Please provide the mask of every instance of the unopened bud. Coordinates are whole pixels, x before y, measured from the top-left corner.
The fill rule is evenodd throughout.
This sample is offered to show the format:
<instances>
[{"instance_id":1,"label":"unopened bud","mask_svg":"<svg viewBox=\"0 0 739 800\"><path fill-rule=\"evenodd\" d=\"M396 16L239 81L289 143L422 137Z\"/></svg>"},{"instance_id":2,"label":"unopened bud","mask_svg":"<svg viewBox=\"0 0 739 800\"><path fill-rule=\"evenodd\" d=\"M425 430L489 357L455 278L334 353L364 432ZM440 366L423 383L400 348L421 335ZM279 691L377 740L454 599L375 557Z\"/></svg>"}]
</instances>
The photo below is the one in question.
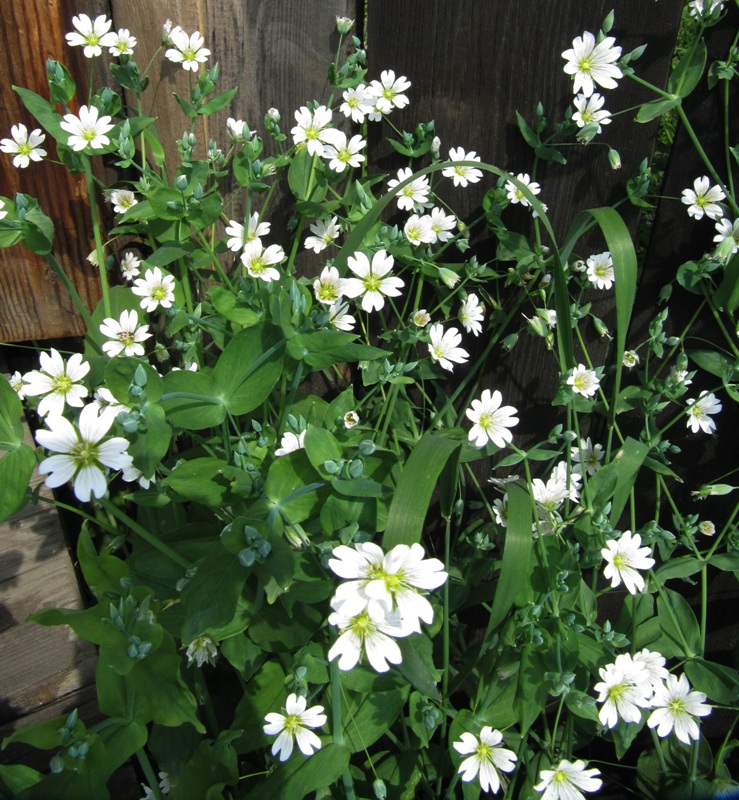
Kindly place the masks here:
<instances>
[{"instance_id":1,"label":"unopened bud","mask_svg":"<svg viewBox=\"0 0 739 800\"><path fill-rule=\"evenodd\" d=\"M608 157L610 165L613 170L621 169L621 158L619 152L612 148L609 148Z\"/></svg>"},{"instance_id":2,"label":"unopened bud","mask_svg":"<svg viewBox=\"0 0 739 800\"><path fill-rule=\"evenodd\" d=\"M349 33L354 24L354 20L347 17L342 17L336 16L336 24L338 32L343 35Z\"/></svg>"}]
</instances>

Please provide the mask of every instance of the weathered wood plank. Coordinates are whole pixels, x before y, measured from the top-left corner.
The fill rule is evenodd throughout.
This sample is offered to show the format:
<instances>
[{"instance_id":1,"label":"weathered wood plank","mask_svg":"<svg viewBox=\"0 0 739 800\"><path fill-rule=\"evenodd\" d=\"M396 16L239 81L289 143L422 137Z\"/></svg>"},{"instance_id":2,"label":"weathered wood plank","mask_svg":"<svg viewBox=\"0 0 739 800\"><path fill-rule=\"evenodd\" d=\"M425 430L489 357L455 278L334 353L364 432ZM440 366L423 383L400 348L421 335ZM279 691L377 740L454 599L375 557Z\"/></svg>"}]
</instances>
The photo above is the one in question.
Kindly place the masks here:
<instances>
[{"instance_id":1,"label":"weathered wood plank","mask_svg":"<svg viewBox=\"0 0 739 800\"><path fill-rule=\"evenodd\" d=\"M71 0L30 0L24 3L3 4L3 24L0 28L0 106L2 110L2 136L10 136L10 125L22 122L31 130L38 126L11 87L17 85L31 89L44 97L48 97L45 61L51 57L68 65L76 78L81 96L85 96L90 63L79 51L68 47L64 35L72 29L71 18L79 11ZM65 169L46 160L21 171L12 166L12 158L4 153L0 158L0 192L10 198L18 191L36 197L45 213L54 220L56 235L54 253L89 309L100 299L96 270L85 258L94 247L84 176L70 176ZM82 323L66 291L45 260L20 246L0 250L0 341L16 341L77 335L83 332ZM44 144L49 159L57 158L53 140L48 135ZM102 0L85 3L88 14L101 13Z\"/></svg>"},{"instance_id":2,"label":"weathered wood plank","mask_svg":"<svg viewBox=\"0 0 739 800\"><path fill-rule=\"evenodd\" d=\"M94 675L96 651L93 645L76 637L67 627L44 628L26 620L29 615L44 606L82 608L82 598L64 538L56 508L43 502L35 506L28 506L0 524L0 738L24 724L54 717L90 700L94 692ZM31 484L37 487L43 480L35 471ZM51 491L42 486L40 495L50 499ZM34 444L26 425L25 438L27 444ZM0 758L15 758L11 752Z\"/></svg>"}]
</instances>

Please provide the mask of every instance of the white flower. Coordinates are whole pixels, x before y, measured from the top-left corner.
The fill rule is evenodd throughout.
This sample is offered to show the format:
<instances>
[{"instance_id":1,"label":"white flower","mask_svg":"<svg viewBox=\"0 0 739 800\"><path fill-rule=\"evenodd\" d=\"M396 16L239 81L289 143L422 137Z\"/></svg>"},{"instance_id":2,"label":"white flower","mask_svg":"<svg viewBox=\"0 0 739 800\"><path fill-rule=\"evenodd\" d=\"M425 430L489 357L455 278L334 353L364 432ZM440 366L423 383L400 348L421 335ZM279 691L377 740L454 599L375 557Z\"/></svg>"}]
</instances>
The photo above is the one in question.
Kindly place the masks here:
<instances>
[{"instance_id":1,"label":"white flower","mask_svg":"<svg viewBox=\"0 0 739 800\"><path fill-rule=\"evenodd\" d=\"M565 73L574 76L573 92L576 94L581 91L585 97L589 97L593 94L595 83L604 88L611 89L617 88L617 80L623 77L621 69L614 63L620 58L622 50L620 46L614 47L615 37L606 37L597 43L593 34L587 31L580 37L576 37L573 41L573 47L562 53L562 57L568 61L563 68Z\"/></svg>"},{"instance_id":2,"label":"white flower","mask_svg":"<svg viewBox=\"0 0 739 800\"><path fill-rule=\"evenodd\" d=\"M479 738L468 732L463 733L458 741L453 743L454 749L460 754L470 756L460 763L458 771L462 776L462 781L470 782L478 776L482 790L497 793L501 784L499 772L511 772L515 767L517 756L513 751L500 746L503 738L501 732L485 725L480 732Z\"/></svg>"},{"instance_id":3,"label":"white flower","mask_svg":"<svg viewBox=\"0 0 739 800\"><path fill-rule=\"evenodd\" d=\"M649 698L668 676L668 672L665 666L666 660L659 652L643 649L632 657L635 678L638 683L646 687L647 695Z\"/></svg>"},{"instance_id":4,"label":"white flower","mask_svg":"<svg viewBox=\"0 0 739 800\"><path fill-rule=\"evenodd\" d=\"M188 644L186 651L186 655L189 664L195 663L198 668L202 668L204 663L214 664L218 651L216 642L211 636L204 634L197 637Z\"/></svg>"},{"instance_id":5,"label":"white flower","mask_svg":"<svg viewBox=\"0 0 739 800\"><path fill-rule=\"evenodd\" d=\"M121 260L120 266L122 275L126 280L130 281L139 276L140 272L140 267L141 261L133 252L127 251Z\"/></svg>"},{"instance_id":6,"label":"white flower","mask_svg":"<svg viewBox=\"0 0 739 800\"><path fill-rule=\"evenodd\" d=\"M513 440L512 434L509 429L518 424L517 411L513 406L502 406L503 399L501 394L497 389L492 393L487 389L482 392L480 400L472 400L470 408L466 410L466 416L474 423L467 437L478 447L484 447L490 441L502 449Z\"/></svg>"},{"instance_id":7,"label":"white flower","mask_svg":"<svg viewBox=\"0 0 739 800\"><path fill-rule=\"evenodd\" d=\"M655 561L651 556L652 552L650 547L641 547L641 536L626 530L618 540L611 539L606 541L606 547L600 551L607 564L603 572L605 578L611 581L611 588L619 586L622 580L629 593L633 595L644 590L645 582L638 570L647 570L654 566Z\"/></svg>"},{"instance_id":8,"label":"white flower","mask_svg":"<svg viewBox=\"0 0 739 800\"><path fill-rule=\"evenodd\" d=\"M8 380L11 387L16 393L20 400L25 400L25 395L23 381L23 376L19 371L15 371Z\"/></svg>"},{"instance_id":9,"label":"white flower","mask_svg":"<svg viewBox=\"0 0 739 800\"><path fill-rule=\"evenodd\" d=\"M422 328L429 324L431 320L430 314L424 309L419 309L412 314L411 320L413 324L417 327Z\"/></svg>"},{"instance_id":10,"label":"white flower","mask_svg":"<svg viewBox=\"0 0 739 800\"><path fill-rule=\"evenodd\" d=\"M24 124L20 123L11 127L11 133L12 139L5 138L0 141L0 151L9 154L14 154L13 166L17 168L27 168L31 161L41 161L48 153L39 146L44 142L45 137L40 128L34 129L29 135L28 130Z\"/></svg>"},{"instance_id":11,"label":"white flower","mask_svg":"<svg viewBox=\"0 0 739 800\"><path fill-rule=\"evenodd\" d=\"M520 203L523 206L531 206L523 190L519 188L511 181L507 181L505 185L505 189L507 193L507 197L512 204ZM540 184L532 181L528 173L520 173L516 175L516 179L525 185L531 194L538 195L541 190Z\"/></svg>"},{"instance_id":12,"label":"white flower","mask_svg":"<svg viewBox=\"0 0 739 800\"><path fill-rule=\"evenodd\" d=\"M463 325L466 331L478 336L482 333L482 322L484 318L484 309L475 293L468 295L461 306L459 314L459 320Z\"/></svg>"},{"instance_id":13,"label":"white flower","mask_svg":"<svg viewBox=\"0 0 739 800\"><path fill-rule=\"evenodd\" d=\"M347 313L349 309L349 305L346 301L340 300L329 307L329 320L338 330L347 331L351 331L355 328L356 320L352 315Z\"/></svg>"},{"instance_id":14,"label":"white flower","mask_svg":"<svg viewBox=\"0 0 739 800\"><path fill-rule=\"evenodd\" d=\"M295 112L295 118L298 124L291 129L294 145L305 144L310 155L315 156L322 156L324 149L324 143L326 143L325 133L332 120L332 113L330 109L322 105L313 111L304 106Z\"/></svg>"},{"instance_id":15,"label":"white flower","mask_svg":"<svg viewBox=\"0 0 739 800\"><path fill-rule=\"evenodd\" d=\"M287 698L284 710L286 714L268 713L265 718L267 724L263 726L264 733L270 736L279 735L272 747L272 755L279 753L280 762L286 761L291 756L295 740L301 752L306 756L311 756L314 751L321 748L321 742L317 735L311 732L308 728L318 728L326 724L327 718L323 712L325 707L318 705L306 709L307 703L306 698L292 693Z\"/></svg>"},{"instance_id":16,"label":"white flower","mask_svg":"<svg viewBox=\"0 0 739 800\"><path fill-rule=\"evenodd\" d=\"M342 671L349 671L360 661L363 651L374 670L382 673L390 670L390 664L399 664L403 661L401 651L394 639L410 635L411 631L402 625L399 614L384 614L374 619L367 608L355 615L347 615L339 605L338 609L332 602L334 610L328 617L328 623L339 628L341 634L328 652L328 661L339 658L338 665Z\"/></svg>"},{"instance_id":17,"label":"white flower","mask_svg":"<svg viewBox=\"0 0 739 800\"><path fill-rule=\"evenodd\" d=\"M280 279L280 273L273 265L281 263L285 258L285 253L280 245L271 245L265 249L262 245L260 240L253 240L246 245L240 259L249 275L253 278L257 278L267 282L275 281Z\"/></svg>"},{"instance_id":18,"label":"white flower","mask_svg":"<svg viewBox=\"0 0 739 800\"><path fill-rule=\"evenodd\" d=\"M568 473L566 461L561 461L553 469L546 483L539 479L533 479L532 484L532 492L535 502L548 512L554 512L559 505L567 499L576 502L579 498L579 493L582 476L574 470Z\"/></svg>"},{"instance_id":19,"label":"white flower","mask_svg":"<svg viewBox=\"0 0 739 800\"><path fill-rule=\"evenodd\" d=\"M306 431L302 431L299 435L289 431L284 433L281 439L281 446L275 452L275 456L279 457L304 448L305 435Z\"/></svg>"},{"instance_id":20,"label":"white flower","mask_svg":"<svg viewBox=\"0 0 739 800\"><path fill-rule=\"evenodd\" d=\"M110 47L117 41L117 35L109 31L113 22L102 15L97 16L94 21L84 13L72 18L72 23L76 31L66 34L66 39L69 46L82 46L85 58L92 58L102 55L102 47Z\"/></svg>"},{"instance_id":21,"label":"white flower","mask_svg":"<svg viewBox=\"0 0 739 800\"><path fill-rule=\"evenodd\" d=\"M622 365L630 369L639 364L640 362L640 358L637 352L633 350L628 350L623 353L622 361Z\"/></svg>"},{"instance_id":22,"label":"white flower","mask_svg":"<svg viewBox=\"0 0 739 800\"><path fill-rule=\"evenodd\" d=\"M226 124L229 137L235 141L239 141L251 138L252 132L245 121L239 120L229 117Z\"/></svg>"},{"instance_id":23,"label":"white flower","mask_svg":"<svg viewBox=\"0 0 739 800\"><path fill-rule=\"evenodd\" d=\"M123 310L118 321L112 318L105 318L100 327L100 333L112 340L103 344L102 349L111 358L119 355L130 356L144 356L144 348L141 343L152 336L148 331L148 325L139 325L138 313L134 310L127 311Z\"/></svg>"},{"instance_id":24,"label":"white flower","mask_svg":"<svg viewBox=\"0 0 739 800\"><path fill-rule=\"evenodd\" d=\"M688 399L688 406L686 413L688 417L687 425L695 434L700 430L709 434L715 432L716 428L716 423L711 419L711 415L718 414L722 409L722 405L715 395L704 390L700 394L699 399L695 400L694 398Z\"/></svg>"},{"instance_id":25,"label":"white flower","mask_svg":"<svg viewBox=\"0 0 739 800\"><path fill-rule=\"evenodd\" d=\"M347 264L349 268L357 277L345 279L344 294L351 299L362 295L361 307L367 312L383 309L384 303L384 296L395 297L400 296L404 283L401 279L390 274L394 263L394 258L383 249L374 253L371 264L366 254L360 252L348 257Z\"/></svg>"},{"instance_id":26,"label":"white flower","mask_svg":"<svg viewBox=\"0 0 739 800\"><path fill-rule=\"evenodd\" d=\"M610 112L602 108L605 102L605 98L596 92L589 97L581 93L576 96L573 103L577 110L572 116L573 122L574 120L580 129L592 123L598 123L597 133L602 133L602 125L610 124L611 120L611 116Z\"/></svg>"},{"instance_id":27,"label":"white flower","mask_svg":"<svg viewBox=\"0 0 739 800\"><path fill-rule=\"evenodd\" d=\"M143 472L132 464L122 469L122 479L126 482L137 482L141 488L145 490L149 488L151 484L157 482L154 473L150 478L145 477Z\"/></svg>"},{"instance_id":28,"label":"white flower","mask_svg":"<svg viewBox=\"0 0 739 800\"><path fill-rule=\"evenodd\" d=\"M594 685L594 690L599 693L597 702L604 704L599 712L600 723L609 728L615 727L619 719L629 722L637 723L641 721L641 709L649 707L652 690L646 683L640 680L639 669L628 654L622 654L617 657L615 662L598 670L602 681Z\"/></svg>"},{"instance_id":29,"label":"white flower","mask_svg":"<svg viewBox=\"0 0 739 800\"><path fill-rule=\"evenodd\" d=\"M394 612L399 613L401 627L408 632L421 632L420 620L428 625L433 622L434 614L432 605L420 592L433 590L443 585L447 578L443 563L435 558L425 558L424 548L419 544L394 546L386 555L374 542L358 543L352 548L342 545L335 547L328 565L331 570L346 581L338 587L331 604L345 616L353 617L367 608L372 619L382 619Z\"/></svg>"},{"instance_id":30,"label":"white flower","mask_svg":"<svg viewBox=\"0 0 739 800\"><path fill-rule=\"evenodd\" d=\"M426 176L421 176L410 183L399 191L395 198L399 209L409 211L419 211L432 205L428 200L430 189L429 181ZM388 190L392 190L402 182L408 179L413 175L413 171L409 167L398 170L397 179L391 179L388 183Z\"/></svg>"},{"instance_id":31,"label":"white flower","mask_svg":"<svg viewBox=\"0 0 739 800\"><path fill-rule=\"evenodd\" d=\"M554 770L541 770L539 774L540 782L533 789L538 792L543 792L542 800L584 800L583 792L594 792L599 790L602 785L599 769L585 769L585 762L578 760L573 763L563 759Z\"/></svg>"},{"instance_id":32,"label":"white flower","mask_svg":"<svg viewBox=\"0 0 739 800\"><path fill-rule=\"evenodd\" d=\"M343 102L339 109L346 117L350 117L355 123L363 123L366 115L370 114L374 106L376 98L372 89L366 85L359 85L359 86L345 90L343 94Z\"/></svg>"},{"instance_id":33,"label":"white flower","mask_svg":"<svg viewBox=\"0 0 739 800\"><path fill-rule=\"evenodd\" d=\"M452 232L456 224L456 219L454 215L449 215L445 214L444 210L435 206L430 212L431 226L432 230L436 235L436 239L440 242L446 242L453 236Z\"/></svg>"},{"instance_id":34,"label":"white flower","mask_svg":"<svg viewBox=\"0 0 739 800\"><path fill-rule=\"evenodd\" d=\"M227 242L227 247L232 251L237 252L243 249L251 242L259 242L261 245L261 237L269 234L272 223L260 221L258 212L254 212L250 217L246 226L233 220L229 220L229 224L225 229L225 233L230 237Z\"/></svg>"},{"instance_id":35,"label":"white flower","mask_svg":"<svg viewBox=\"0 0 739 800\"><path fill-rule=\"evenodd\" d=\"M595 395L599 387L600 381L595 371L587 368L584 364L580 364L575 368L573 368L572 372L567 379L567 385L571 386L573 393L580 394L585 397L591 397Z\"/></svg>"},{"instance_id":36,"label":"white flower","mask_svg":"<svg viewBox=\"0 0 739 800\"><path fill-rule=\"evenodd\" d=\"M411 82L404 76L396 78L394 70L386 70L381 72L380 81L375 80L371 81L371 87L376 98L375 103L375 110L382 114L389 114L395 108L403 108L410 102L404 93L411 86Z\"/></svg>"},{"instance_id":37,"label":"white flower","mask_svg":"<svg viewBox=\"0 0 739 800\"><path fill-rule=\"evenodd\" d=\"M459 346L462 336L455 327L450 328L445 332L441 324L436 322L429 330L430 342L428 346L432 360L437 361L442 368L452 372L454 363L465 363L469 358L468 352Z\"/></svg>"},{"instance_id":38,"label":"white flower","mask_svg":"<svg viewBox=\"0 0 739 800\"><path fill-rule=\"evenodd\" d=\"M93 149L100 149L110 145L110 140L106 134L112 130L113 126L110 115L99 116L98 109L94 106L88 107L84 105L80 107L78 116L71 113L64 116L63 120L59 123L61 128L70 134L67 140L67 145L75 151L81 151L89 147Z\"/></svg>"},{"instance_id":39,"label":"white flower","mask_svg":"<svg viewBox=\"0 0 739 800\"><path fill-rule=\"evenodd\" d=\"M280 113L278 109L274 107L270 107L266 113L266 116L270 118L275 124L279 123L281 118Z\"/></svg>"},{"instance_id":40,"label":"white flower","mask_svg":"<svg viewBox=\"0 0 739 800\"><path fill-rule=\"evenodd\" d=\"M109 199L112 205L115 213L124 213L139 202L132 191L123 189L119 189L110 193Z\"/></svg>"},{"instance_id":41,"label":"white flower","mask_svg":"<svg viewBox=\"0 0 739 800\"><path fill-rule=\"evenodd\" d=\"M688 215L698 220L702 219L704 214L715 220L723 217L723 210L719 203L726 198L723 190L718 186L711 186L708 176L704 175L694 181L693 189L686 189L682 191L682 202L688 206Z\"/></svg>"},{"instance_id":42,"label":"white flower","mask_svg":"<svg viewBox=\"0 0 739 800\"><path fill-rule=\"evenodd\" d=\"M323 132L322 139L325 144L322 154L323 158L329 160L329 169L341 174L347 167L355 168L360 166L366 157L361 153L367 142L359 135L354 136L348 141L346 134L336 129L329 129Z\"/></svg>"},{"instance_id":43,"label":"white flower","mask_svg":"<svg viewBox=\"0 0 739 800\"><path fill-rule=\"evenodd\" d=\"M586 439L580 439L579 445L574 445L571 449L571 459L573 463L572 470L576 473L582 475L584 469L588 476L593 476L600 468L605 454L601 445L597 443L593 444L590 437Z\"/></svg>"},{"instance_id":44,"label":"white flower","mask_svg":"<svg viewBox=\"0 0 739 800\"><path fill-rule=\"evenodd\" d=\"M88 389L79 382L89 373L90 366L79 353L75 353L65 362L58 351L52 347L49 354L43 352L39 354L40 369L29 372L23 376L24 385L23 390L27 396L43 396L38 407L38 414L42 417L48 414L54 416L63 414L65 404L74 407L82 407L84 403L83 398L88 395Z\"/></svg>"},{"instance_id":45,"label":"white flower","mask_svg":"<svg viewBox=\"0 0 739 800\"><path fill-rule=\"evenodd\" d=\"M716 532L715 524L709 520L703 520L697 524L698 530L702 535L709 536L714 536ZM11 386L13 384L11 378Z\"/></svg>"},{"instance_id":46,"label":"white flower","mask_svg":"<svg viewBox=\"0 0 739 800\"><path fill-rule=\"evenodd\" d=\"M432 227L431 217L427 215L419 216L414 214L409 217L404 227L404 233L409 243L413 245L429 244L436 242L437 236Z\"/></svg>"},{"instance_id":47,"label":"white flower","mask_svg":"<svg viewBox=\"0 0 739 800\"><path fill-rule=\"evenodd\" d=\"M739 218L735 219L733 223L729 220L724 218L717 222L715 226L717 233L714 237L713 241L719 245L719 250L727 259L729 255L736 254L739 250Z\"/></svg>"},{"instance_id":48,"label":"white flower","mask_svg":"<svg viewBox=\"0 0 739 800\"><path fill-rule=\"evenodd\" d=\"M610 289L615 279L613 263L611 255L609 251L590 256L587 260L587 276L589 281L599 289Z\"/></svg>"},{"instance_id":49,"label":"white flower","mask_svg":"<svg viewBox=\"0 0 739 800\"><path fill-rule=\"evenodd\" d=\"M478 182L482 177L482 171L473 167L457 165L444 168L441 173L445 177L452 178L454 186L458 186L465 187L469 184ZM479 162L482 160L476 154L475 150L467 153L461 148L451 148L449 152L449 160L456 162L472 161Z\"/></svg>"},{"instance_id":50,"label":"white flower","mask_svg":"<svg viewBox=\"0 0 739 800\"><path fill-rule=\"evenodd\" d=\"M723 12L724 4L724 0L692 0L688 4L690 11L690 16L701 19L705 19L712 15L713 12L718 9Z\"/></svg>"},{"instance_id":51,"label":"white flower","mask_svg":"<svg viewBox=\"0 0 739 800\"><path fill-rule=\"evenodd\" d=\"M347 429L351 429L357 426L360 422L360 418L356 411L349 411L344 415L343 419L344 425Z\"/></svg>"},{"instance_id":52,"label":"white flower","mask_svg":"<svg viewBox=\"0 0 739 800\"><path fill-rule=\"evenodd\" d=\"M496 498L493 503L493 510L497 524L503 527L507 527L508 521L508 493L505 493L503 498Z\"/></svg>"},{"instance_id":53,"label":"white flower","mask_svg":"<svg viewBox=\"0 0 739 800\"><path fill-rule=\"evenodd\" d=\"M149 312L154 312L160 306L165 309L171 307L174 301L175 278L171 275L164 275L159 267L152 269L147 269L143 278L136 279L131 291L142 298L140 302L140 307Z\"/></svg>"},{"instance_id":54,"label":"white flower","mask_svg":"<svg viewBox=\"0 0 739 800\"><path fill-rule=\"evenodd\" d=\"M204 39L197 30L190 36L178 25L169 33L169 38L174 46L166 50L165 57L172 62L182 64L184 69L196 72L200 63L204 63L211 54L210 50L204 47Z\"/></svg>"},{"instance_id":55,"label":"white flower","mask_svg":"<svg viewBox=\"0 0 739 800\"><path fill-rule=\"evenodd\" d=\"M35 433L36 442L54 454L39 464L39 474L50 473L45 483L48 488L55 488L70 480L74 480L74 494L82 502L90 501L91 497L101 498L108 489L103 467L119 470L132 462L132 457L127 453L128 441L120 436L103 441L114 419L107 415L99 415L94 405L88 405L79 413L79 431L62 415L52 415L45 421L50 430L40 430Z\"/></svg>"},{"instance_id":56,"label":"white flower","mask_svg":"<svg viewBox=\"0 0 739 800\"><path fill-rule=\"evenodd\" d=\"M341 297L344 292L345 282L339 275L338 269L332 266L326 266L322 271L320 276L314 280L313 285L315 296L318 302L328 305L333 305Z\"/></svg>"},{"instance_id":57,"label":"white flower","mask_svg":"<svg viewBox=\"0 0 739 800\"><path fill-rule=\"evenodd\" d=\"M664 738L673 731L679 740L686 744L699 738L699 728L695 718L705 716L711 713L711 707L704 703L706 696L703 692L690 691L690 685L685 675L681 674L679 678L671 674L666 676L666 681L655 689L651 704L653 710L647 723L650 728L657 728L657 735Z\"/></svg>"},{"instance_id":58,"label":"white flower","mask_svg":"<svg viewBox=\"0 0 739 800\"><path fill-rule=\"evenodd\" d=\"M94 392L93 400L91 404L97 411L100 416L106 415L110 417L111 422L116 419L119 413L124 412L128 412L132 409L118 401L107 387L102 387ZM125 467L124 470L124 480L129 480L125 475Z\"/></svg>"},{"instance_id":59,"label":"white flower","mask_svg":"<svg viewBox=\"0 0 739 800\"><path fill-rule=\"evenodd\" d=\"M341 231L341 227L337 217L333 217L329 220L319 220L310 226L313 235L306 237L305 244L305 249L311 249L316 253L323 251L337 239Z\"/></svg>"},{"instance_id":60,"label":"white flower","mask_svg":"<svg viewBox=\"0 0 739 800\"><path fill-rule=\"evenodd\" d=\"M114 56L129 56L133 55L133 50L137 44L137 39L131 35L129 29L118 29L115 40L109 48L109 53Z\"/></svg>"}]
</instances>

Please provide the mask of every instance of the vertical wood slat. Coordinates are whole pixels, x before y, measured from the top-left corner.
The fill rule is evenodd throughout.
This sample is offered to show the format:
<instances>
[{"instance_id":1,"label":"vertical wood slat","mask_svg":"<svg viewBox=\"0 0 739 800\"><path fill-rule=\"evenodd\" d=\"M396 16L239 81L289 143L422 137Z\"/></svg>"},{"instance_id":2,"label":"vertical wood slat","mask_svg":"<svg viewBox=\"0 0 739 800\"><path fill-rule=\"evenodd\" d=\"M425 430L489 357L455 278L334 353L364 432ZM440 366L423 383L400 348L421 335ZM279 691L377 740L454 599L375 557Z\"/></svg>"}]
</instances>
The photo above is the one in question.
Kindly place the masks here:
<instances>
[{"instance_id":1,"label":"vertical wood slat","mask_svg":"<svg viewBox=\"0 0 739 800\"><path fill-rule=\"evenodd\" d=\"M434 119L443 158L453 146L475 151L483 160L515 173L532 171L533 154L517 129L516 110L531 124L539 101L551 123L561 118L573 98L571 79L562 71L565 63L561 55L585 29L595 33L610 9L616 10L612 34L625 53L647 41L647 53L635 64L638 74L658 86L665 86L683 0L646 3L641 0L595 0L587 4L574 0L528 0L524 3L484 2L477 0L425 4L421 14L414 0L368 0L367 47L371 78L379 77L380 70L390 69L411 79L408 108L392 112L393 123L411 131L418 121ZM577 211L610 204L625 195L625 181L638 170L639 162L652 154L657 124L635 125L633 111L614 119L601 136L620 152L623 166L619 172L610 169L605 146L593 145L561 148L569 163L563 167L553 162L540 162L536 178L542 187L539 199L548 205L550 218L560 242ZM522 416L519 435L539 435L536 409L551 415L550 402L559 379L541 340L524 333L510 356L500 349L493 353L482 385L495 385L513 405L533 411ZM495 184L488 175L479 184L456 190L442 182L440 192L465 221L477 217L484 192ZM598 90L607 98L605 107L613 113L653 98L633 82L623 78L615 90ZM379 159L389 172L401 165L385 143L374 140L370 161ZM524 210L510 207L503 218L523 233L530 227L530 215ZM595 313L611 321L612 297L594 293ZM588 345L595 359L603 358L608 345L589 328ZM495 256L495 241L489 238L477 250L481 262ZM620 209L633 232L639 215L628 203ZM523 317L515 322L512 330L525 330ZM594 247L606 248L596 237Z\"/></svg>"},{"instance_id":2,"label":"vertical wood slat","mask_svg":"<svg viewBox=\"0 0 739 800\"><path fill-rule=\"evenodd\" d=\"M71 0L29 0L23 3L3 4L3 23L0 27L0 106L2 113L0 136L9 138L11 125L22 121L30 130L38 126L11 88L13 84L28 88L48 98L45 61L50 57L68 65L77 79L79 96L84 97L90 63L79 50L67 47L64 34L72 29L71 17L78 12ZM96 269L85 260L93 244L85 181L83 176L70 176L65 169L46 160L23 170L14 168L10 155L0 154L0 193L11 198L18 191L36 197L45 213L53 219L55 226L55 254L87 306L93 308L100 297ZM66 291L44 259L18 246L0 250L0 341L15 341L58 337L83 333L83 325ZM102 13L103 0L85 3L88 14ZM55 144L48 133L44 145L49 159L56 158Z\"/></svg>"}]
</instances>

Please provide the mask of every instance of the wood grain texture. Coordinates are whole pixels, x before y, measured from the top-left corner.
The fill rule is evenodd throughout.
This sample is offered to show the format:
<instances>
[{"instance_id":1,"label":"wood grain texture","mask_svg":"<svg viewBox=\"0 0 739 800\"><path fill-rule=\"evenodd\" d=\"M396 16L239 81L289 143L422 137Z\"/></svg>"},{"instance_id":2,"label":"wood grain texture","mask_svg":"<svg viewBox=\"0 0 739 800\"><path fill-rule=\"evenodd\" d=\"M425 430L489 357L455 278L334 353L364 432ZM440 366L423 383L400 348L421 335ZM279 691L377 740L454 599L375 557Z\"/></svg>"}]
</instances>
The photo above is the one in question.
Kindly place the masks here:
<instances>
[{"instance_id":1,"label":"wood grain texture","mask_svg":"<svg viewBox=\"0 0 739 800\"><path fill-rule=\"evenodd\" d=\"M515 173L532 171L533 154L517 129L516 110L532 124L538 101L552 123L562 118L573 97L571 80L564 72L562 54L585 29L595 33L608 12L615 9L614 35L625 53L648 41L647 52L637 64L639 75L661 87L665 84L683 1L601 0L585 3L576 0L529 0L517 3L463 0L453 3L426 3L419 14L419 4L410 0L368 0L367 47L371 79L387 68L406 76L413 84L408 91L409 107L393 112L392 121L401 129L411 130L419 120L434 120L444 157L452 146L476 151L483 160ZM563 148L569 164L540 163L536 178L542 186L540 199L547 204L556 235L561 240L576 212L595 206L609 205L625 195L625 184L643 159L652 155L656 125L635 126L632 111L614 120L603 137L621 153L623 168L617 172L610 169L605 146ZM482 386L496 386L522 413L517 432L520 444L542 434L540 412L553 417L550 402L558 383L553 357L545 350L542 340L526 335L523 317L512 323L511 331L520 329L522 336L510 355L499 349L493 353ZM479 215L482 196L496 182L487 176L478 184L460 190L442 184L441 193L467 221ZM614 113L650 99L645 90L625 78L615 90L605 91L607 109ZM371 139L371 160L392 171L403 165L383 140ZM503 219L515 230L531 232L530 216L524 209L508 208ZM602 363L609 341L598 339L591 326L586 335L595 363ZM595 313L611 322L613 297L594 293ZM495 256L495 240L483 237L474 250L482 262ZM638 213L629 205L620 208L632 232L636 228ZM586 241L594 253L606 249L601 240L593 236Z\"/></svg>"},{"instance_id":2,"label":"wood grain texture","mask_svg":"<svg viewBox=\"0 0 739 800\"><path fill-rule=\"evenodd\" d=\"M25 724L50 718L69 711L94 693L95 647L72 633L66 626L47 628L26 621L29 615L45 606L82 608L82 599L56 508L42 502L35 506L30 505L0 524L0 737ZM30 486L37 486L44 480L35 470ZM24 423L25 443L34 446L30 432ZM42 486L41 497L51 498L51 491ZM16 757L10 752L0 758L11 759ZM8 375L0 375L1 381Z\"/></svg>"},{"instance_id":3,"label":"wood grain texture","mask_svg":"<svg viewBox=\"0 0 739 800\"><path fill-rule=\"evenodd\" d=\"M48 98L45 62L49 57L66 64L76 77L80 96L85 96L90 63L67 45L63 34L72 29L71 18L78 10L72 0L30 0L23 3L3 3L3 23L0 27L0 134L9 136L10 125L22 122L31 130L39 125L25 109L11 86L20 85ZM54 252L88 308L93 308L99 298L96 271L85 259L94 246L84 177L70 175L65 169L46 160L21 171L13 167L11 157L4 154L0 158L0 193L11 198L18 191L36 197L45 213L54 220L56 235ZM83 325L66 291L44 259L19 246L0 250L0 341L14 341L59 337L83 333ZM97 0L85 4L89 14L99 13L105 4ZM44 144L49 159L57 157L53 140L48 135ZM99 66L93 65L99 81Z\"/></svg>"}]
</instances>

